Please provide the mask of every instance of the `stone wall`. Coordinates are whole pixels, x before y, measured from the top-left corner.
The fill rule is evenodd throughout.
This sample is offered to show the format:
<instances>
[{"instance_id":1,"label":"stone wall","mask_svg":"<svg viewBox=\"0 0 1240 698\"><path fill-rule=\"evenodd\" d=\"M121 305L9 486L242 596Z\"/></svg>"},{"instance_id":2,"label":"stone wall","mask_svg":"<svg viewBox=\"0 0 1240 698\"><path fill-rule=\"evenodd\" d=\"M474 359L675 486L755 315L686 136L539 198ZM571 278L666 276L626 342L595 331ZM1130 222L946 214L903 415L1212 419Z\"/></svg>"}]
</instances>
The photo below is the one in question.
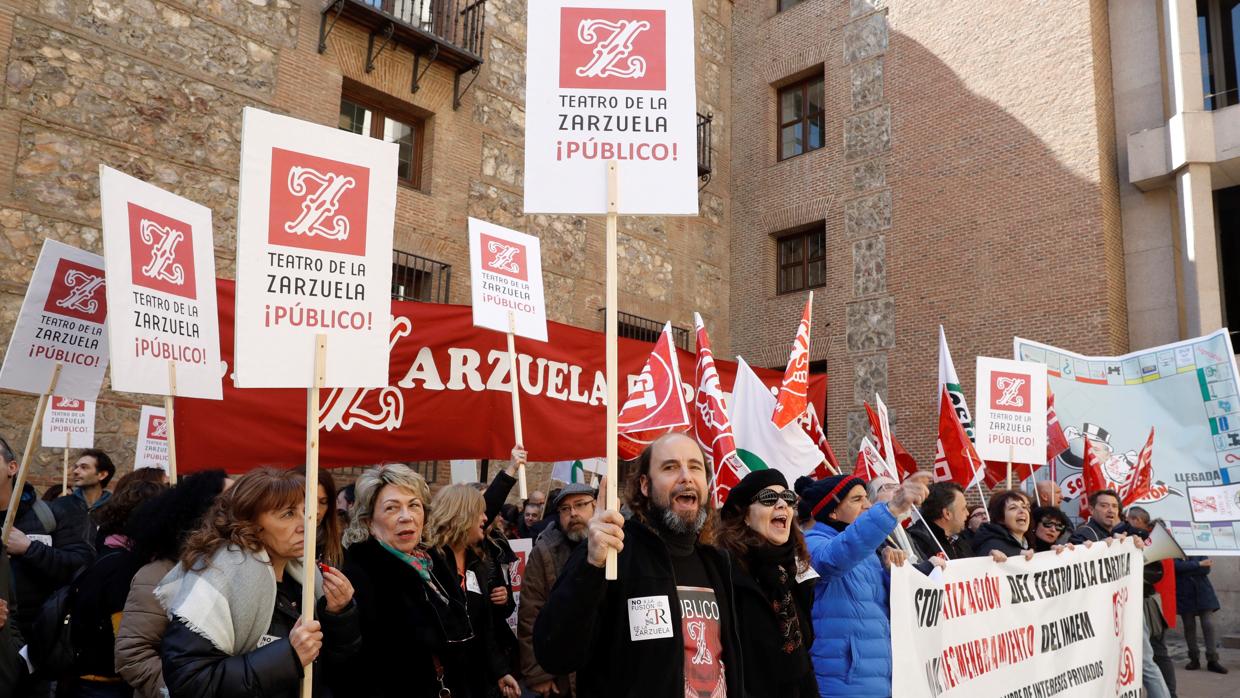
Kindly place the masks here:
<instances>
[{"instance_id":1,"label":"stone wall","mask_svg":"<svg viewBox=\"0 0 1240 698\"><path fill-rule=\"evenodd\" d=\"M457 109L453 109L453 70L435 62L411 93L413 55L404 48L389 48L365 71L368 29L344 19L332 30L325 53L318 52L320 0L11 0L0 6L0 48L4 81L0 101L0 322L0 343L6 344L43 238L51 238L100 253L98 167L101 162L211 207L215 218L217 271L232 277L241 109L248 104L334 126L343 89L369 90L396 108L427 119L422 187L398 186L395 247L454 266L450 302L468 303L466 216L476 216L540 236L550 319L593 329L603 328L603 219L522 214L526 0L488 0L483 66ZM715 115L713 177L701 194L702 217L625 219L622 231L621 311L689 327L694 309L702 312L718 345L730 342L728 308L730 204L730 2L698 0L698 110ZM98 412L98 442L128 468L135 445L138 406L152 397L113 393L105 385ZM0 392L0 433L19 443L35 407L33 398ZM59 452L39 449L32 480L41 485L59 481ZM551 466L531 463L531 481L543 486ZM433 470L445 481L449 471L446 461Z\"/></svg>"}]
</instances>

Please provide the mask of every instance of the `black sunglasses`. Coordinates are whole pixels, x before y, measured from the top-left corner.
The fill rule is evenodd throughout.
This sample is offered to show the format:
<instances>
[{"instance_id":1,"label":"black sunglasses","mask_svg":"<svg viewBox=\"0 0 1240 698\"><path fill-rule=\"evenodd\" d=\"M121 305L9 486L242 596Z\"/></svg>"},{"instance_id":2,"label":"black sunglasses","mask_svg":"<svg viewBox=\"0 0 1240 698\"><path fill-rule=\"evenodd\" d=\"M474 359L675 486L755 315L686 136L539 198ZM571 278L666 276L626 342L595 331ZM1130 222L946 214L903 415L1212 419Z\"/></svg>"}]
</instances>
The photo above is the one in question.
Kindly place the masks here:
<instances>
[{"instance_id":1,"label":"black sunglasses","mask_svg":"<svg viewBox=\"0 0 1240 698\"><path fill-rule=\"evenodd\" d=\"M767 507L772 507L776 506L778 502L782 500L790 507L795 507L799 499L795 492L791 490L776 491L768 488L763 490L753 497L750 503L757 503Z\"/></svg>"},{"instance_id":2,"label":"black sunglasses","mask_svg":"<svg viewBox=\"0 0 1240 698\"><path fill-rule=\"evenodd\" d=\"M1067 526L1059 522L1055 522L1046 520L1043 520L1038 524L1044 527L1048 528L1048 530L1059 531L1061 532L1066 530Z\"/></svg>"}]
</instances>

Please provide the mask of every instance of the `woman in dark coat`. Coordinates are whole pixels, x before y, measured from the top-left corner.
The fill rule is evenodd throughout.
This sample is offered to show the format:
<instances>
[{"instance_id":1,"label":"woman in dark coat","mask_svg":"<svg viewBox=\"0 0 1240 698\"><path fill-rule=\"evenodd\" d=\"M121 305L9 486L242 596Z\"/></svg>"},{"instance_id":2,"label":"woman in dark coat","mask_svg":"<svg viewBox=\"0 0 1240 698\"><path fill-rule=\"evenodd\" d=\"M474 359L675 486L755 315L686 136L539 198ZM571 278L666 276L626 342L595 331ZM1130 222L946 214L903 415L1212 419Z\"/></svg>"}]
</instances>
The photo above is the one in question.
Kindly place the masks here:
<instances>
[{"instance_id":1,"label":"woman in dark coat","mask_svg":"<svg viewBox=\"0 0 1240 698\"><path fill-rule=\"evenodd\" d=\"M330 567L303 568L305 479L300 473L263 468L245 474L217 499L198 530L187 541L181 561L165 577L154 593L171 618L161 645L164 679L171 698L296 698L306 666L317 660L313 684L315 696L329 696L328 683L345 675L361 647L357 612L348 578ZM316 619L303 623L301 610L302 582L315 585Z\"/></svg>"},{"instance_id":2,"label":"woman in dark coat","mask_svg":"<svg viewBox=\"0 0 1240 698\"><path fill-rule=\"evenodd\" d=\"M746 694L752 698L813 698L820 695L808 650L813 641L811 614L814 586L819 576L811 570L803 535L796 522L796 496L779 470L754 470L730 491L721 511L721 531L716 539L719 546L730 554L737 621L740 628Z\"/></svg>"},{"instance_id":3,"label":"woman in dark coat","mask_svg":"<svg viewBox=\"0 0 1240 698\"><path fill-rule=\"evenodd\" d=\"M1182 560L1175 560L1176 608L1181 617L1190 660L1185 669L1194 670L1201 668L1196 626L1199 619L1204 638L1207 668L1216 673L1225 674L1229 672L1220 663L1212 617L1221 607L1209 577L1213 563L1208 557L1192 556Z\"/></svg>"},{"instance_id":4,"label":"woman in dark coat","mask_svg":"<svg viewBox=\"0 0 1240 698\"><path fill-rule=\"evenodd\" d=\"M1020 555L1032 556L1034 551L1025 538L1031 522L1031 503L1029 497L1021 492L1013 490L997 490L992 494L987 507L990 520L981 525L974 537L973 542L975 556L985 556L996 550L1008 557L1014 557Z\"/></svg>"},{"instance_id":5,"label":"woman in dark coat","mask_svg":"<svg viewBox=\"0 0 1240 698\"><path fill-rule=\"evenodd\" d=\"M428 515L429 489L423 477L404 465L392 464L369 470L357 480L351 522L345 533L345 572L354 585L361 614L363 650L350 679L350 695L359 698L404 698L408 696L438 696L441 689L450 690L453 698L486 698L477 688L479 677L490 676L490 658L477 638L487 635L488 627L477 627L471 622L465 585L459 582L454 563L441 549L428 548L423 537Z\"/></svg>"}]
</instances>

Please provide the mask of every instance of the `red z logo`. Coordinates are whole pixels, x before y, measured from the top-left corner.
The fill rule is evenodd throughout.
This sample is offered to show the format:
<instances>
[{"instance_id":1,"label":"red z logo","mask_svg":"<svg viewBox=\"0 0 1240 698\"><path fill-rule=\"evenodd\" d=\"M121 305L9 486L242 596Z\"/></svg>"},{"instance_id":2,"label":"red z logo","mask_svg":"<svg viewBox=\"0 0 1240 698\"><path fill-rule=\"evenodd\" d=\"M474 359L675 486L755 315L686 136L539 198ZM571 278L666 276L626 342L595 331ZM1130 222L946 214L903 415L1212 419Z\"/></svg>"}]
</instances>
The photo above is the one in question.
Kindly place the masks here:
<instances>
[{"instance_id":1,"label":"red z logo","mask_svg":"<svg viewBox=\"0 0 1240 698\"><path fill-rule=\"evenodd\" d=\"M70 290L70 294L54 302L61 309L74 310L87 314L95 314L99 308L99 301L94 298L95 293L104 285L104 277L100 275L91 275L78 270L71 270L64 277L64 283Z\"/></svg>"},{"instance_id":2,"label":"red z logo","mask_svg":"<svg viewBox=\"0 0 1240 698\"><path fill-rule=\"evenodd\" d=\"M666 89L666 12L662 10L644 10L612 8L563 7L560 14L560 48L559 87L573 89L662 90Z\"/></svg>"},{"instance_id":3,"label":"red z logo","mask_svg":"<svg viewBox=\"0 0 1240 698\"><path fill-rule=\"evenodd\" d=\"M151 246L149 262L141 269L142 273L150 278L163 280L175 285L183 285L185 278L183 266L175 263L176 247L185 238L181 231L160 225L152 221L143 220L140 225L140 235L143 242Z\"/></svg>"},{"instance_id":4,"label":"red z logo","mask_svg":"<svg viewBox=\"0 0 1240 698\"><path fill-rule=\"evenodd\" d=\"M487 265L495 269L508 272L512 274L519 274L521 271L520 265L514 259L520 250L518 247L501 243L496 241L490 241L488 245L488 252L495 255Z\"/></svg>"},{"instance_id":5,"label":"red z logo","mask_svg":"<svg viewBox=\"0 0 1240 698\"><path fill-rule=\"evenodd\" d=\"M349 234L349 223L347 218L334 215L339 205L339 198L356 184L353 178L328 172L322 173L307 167L294 167L289 170L288 181L289 194L303 198L300 217L284 225L285 232L297 235L313 236L317 235L333 240L345 240ZM314 192L310 191L310 186L316 186Z\"/></svg>"}]
</instances>

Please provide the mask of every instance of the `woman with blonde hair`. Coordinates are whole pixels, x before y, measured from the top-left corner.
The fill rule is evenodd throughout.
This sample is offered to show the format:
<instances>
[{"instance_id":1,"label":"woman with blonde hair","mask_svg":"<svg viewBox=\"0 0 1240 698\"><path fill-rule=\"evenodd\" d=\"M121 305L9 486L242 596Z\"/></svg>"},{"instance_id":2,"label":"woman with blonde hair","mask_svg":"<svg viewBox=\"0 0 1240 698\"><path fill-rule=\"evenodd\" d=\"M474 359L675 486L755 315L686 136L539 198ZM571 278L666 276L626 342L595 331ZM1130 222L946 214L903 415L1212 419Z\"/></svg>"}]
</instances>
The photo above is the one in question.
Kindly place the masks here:
<instances>
[{"instance_id":1,"label":"woman with blonde hair","mask_svg":"<svg viewBox=\"0 0 1240 698\"><path fill-rule=\"evenodd\" d=\"M180 559L155 590L155 596L171 618L161 646L164 680L170 695L191 698L221 698L261 695L265 698L296 697L305 667L323 656L314 675L315 696L330 696L325 683L344 674L344 665L356 656L361 646L357 613L350 581L336 569L324 568L323 574L303 568L305 479L299 473L263 467L242 476L218 498L186 543ZM314 621L303 622L301 605L303 579L315 585L316 611Z\"/></svg>"},{"instance_id":2,"label":"woman with blonde hair","mask_svg":"<svg viewBox=\"0 0 1240 698\"><path fill-rule=\"evenodd\" d=\"M503 650L494 616L496 612L491 597L493 592L503 588L503 575L497 571L482 547L486 538L487 516L485 498L476 488L464 483L441 488L432 502L432 511L427 523L427 543L439 549L452 567L457 585L465 591L470 621L477 635L472 641L485 656L490 676L505 698L517 698L520 694L519 686L512 673L510 656ZM483 672L475 672L474 695L482 696L488 690Z\"/></svg>"}]
</instances>

